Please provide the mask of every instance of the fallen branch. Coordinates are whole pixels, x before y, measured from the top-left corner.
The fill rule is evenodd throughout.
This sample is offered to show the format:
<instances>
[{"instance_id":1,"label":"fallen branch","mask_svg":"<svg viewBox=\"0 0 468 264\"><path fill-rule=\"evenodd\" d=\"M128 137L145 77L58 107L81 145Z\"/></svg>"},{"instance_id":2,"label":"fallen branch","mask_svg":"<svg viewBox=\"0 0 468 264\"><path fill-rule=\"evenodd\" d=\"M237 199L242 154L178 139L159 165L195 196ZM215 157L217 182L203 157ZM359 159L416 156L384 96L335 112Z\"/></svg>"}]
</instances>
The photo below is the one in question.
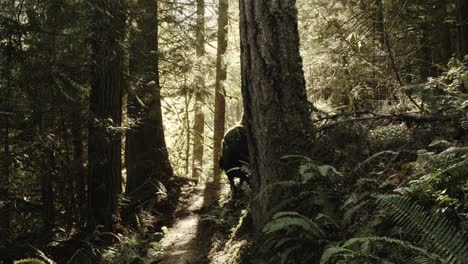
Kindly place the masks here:
<instances>
[{"instance_id":1,"label":"fallen branch","mask_svg":"<svg viewBox=\"0 0 468 264\"><path fill-rule=\"evenodd\" d=\"M386 119L411 123L421 123L444 122L451 122L454 120L451 118L446 116L436 115L426 115L404 114L400 114L380 115L374 114L373 116L361 117L338 121L334 123L327 125L321 127L314 132L319 133L323 131L343 124L356 122L369 121L375 121L379 120Z\"/></svg>"}]
</instances>

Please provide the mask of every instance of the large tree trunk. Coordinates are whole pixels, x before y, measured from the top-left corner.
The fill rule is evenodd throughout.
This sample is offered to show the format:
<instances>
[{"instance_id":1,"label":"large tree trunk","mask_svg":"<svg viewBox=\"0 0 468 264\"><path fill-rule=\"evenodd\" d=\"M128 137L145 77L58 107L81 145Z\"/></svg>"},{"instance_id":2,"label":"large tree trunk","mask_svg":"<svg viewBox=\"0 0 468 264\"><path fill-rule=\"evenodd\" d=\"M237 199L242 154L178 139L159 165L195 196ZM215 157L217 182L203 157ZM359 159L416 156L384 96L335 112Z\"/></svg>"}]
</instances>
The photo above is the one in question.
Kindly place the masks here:
<instances>
[{"instance_id":1,"label":"large tree trunk","mask_svg":"<svg viewBox=\"0 0 468 264\"><path fill-rule=\"evenodd\" d=\"M160 181L164 183L173 175L165 140L162 116L161 96L159 79L158 58L158 5L156 0L139 0L137 6L140 15L136 20L138 28L137 32L132 32L132 44L130 58L130 75L138 81L133 81L133 86L128 98L128 117L135 121L135 125L128 130L126 141L127 184L125 193L136 201L152 197L155 192L156 181Z\"/></svg>"},{"instance_id":2,"label":"large tree trunk","mask_svg":"<svg viewBox=\"0 0 468 264\"><path fill-rule=\"evenodd\" d=\"M203 109L205 104L204 99L203 92L205 88L204 68L198 72L197 85L195 108L194 124L193 129L194 133L192 169L192 177L198 180L202 173L203 169L204 143L204 128L205 118ZM197 0L197 8L196 31L196 51L197 57L201 58L205 56L205 0Z\"/></svg>"},{"instance_id":3,"label":"large tree trunk","mask_svg":"<svg viewBox=\"0 0 468 264\"><path fill-rule=\"evenodd\" d=\"M88 179L88 227L92 229L99 225L104 225L104 230L111 231L114 223L113 217L117 212L117 203L118 197L121 193L121 137L120 130L122 119L122 95L125 88L124 67L125 52L122 44L125 39L126 22L125 17L125 0L94 0L92 3L94 8L92 26L93 33L92 48L92 55L93 63L90 99L90 120L89 124L88 147L89 170Z\"/></svg>"},{"instance_id":4,"label":"large tree trunk","mask_svg":"<svg viewBox=\"0 0 468 264\"><path fill-rule=\"evenodd\" d=\"M221 153L221 143L223 138L225 127L225 87L224 83L227 77L227 67L225 58L228 42L228 16L229 0L219 0L218 27L218 42L217 53L216 72L215 95L214 125L213 148L213 160L214 182L219 184L221 172L218 163Z\"/></svg>"},{"instance_id":5,"label":"large tree trunk","mask_svg":"<svg viewBox=\"0 0 468 264\"><path fill-rule=\"evenodd\" d=\"M252 214L256 230L260 231L264 224L268 220L272 206L283 198L272 191L268 191L267 187L275 182L291 179L295 173L296 167L279 161L283 156L290 154L308 155L311 146L312 126L310 118L301 58L299 51L299 38L297 24L297 12L294 0L273 1L267 0L240 0L240 14L242 73L242 91L244 102L244 109L246 116L252 177L253 193L259 196L253 200Z\"/></svg>"}]
</instances>

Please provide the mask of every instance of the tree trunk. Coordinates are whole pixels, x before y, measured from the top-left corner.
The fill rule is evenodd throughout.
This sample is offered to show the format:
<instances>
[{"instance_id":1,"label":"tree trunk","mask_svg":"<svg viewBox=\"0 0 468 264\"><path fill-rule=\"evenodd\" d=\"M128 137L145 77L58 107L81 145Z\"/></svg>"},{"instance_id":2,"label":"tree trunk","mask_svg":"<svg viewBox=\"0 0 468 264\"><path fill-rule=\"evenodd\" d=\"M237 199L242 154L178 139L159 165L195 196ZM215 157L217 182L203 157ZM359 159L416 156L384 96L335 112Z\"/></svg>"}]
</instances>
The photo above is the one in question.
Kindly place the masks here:
<instances>
[{"instance_id":1,"label":"tree trunk","mask_svg":"<svg viewBox=\"0 0 468 264\"><path fill-rule=\"evenodd\" d=\"M118 198L121 193L121 137L120 130L122 118L122 95L125 88L124 63L125 54L123 45L125 38L126 21L125 16L125 0L93 0L92 41L92 55L93 63L90 99L90 115L88 141L89 172L88 177L88 228L93 229L98 225L102 225L106 231L111 231L114 223L113 215L117 213L117 204Z\"/></svg>"},{"instance_id":2,"label":"tree trunk","mask_svg":"<svg viewBox=\"0 0 468 264\"><path fill-rule=\"evenodd\" d=\"M376 10L375 29L380 46L381 50L385 50L385 35L384 20L383 5L382 0L375 0Z\"/></svg>"},{"instance_id":3,"label":"tree trunk","mask_svg":"<svg viewBox=\"0 0 468 264\"><path fill-rule=\"evenodd\" d=\"M202 173L203 169L204 143L204 128L205 118L203 109L204 107L204 99L203 92L205 88L204 69L203 68L198 72L197 85L195 108L194 124L193 128L194 134L193 155L192 166L192 177L197 180L198 180ZM197 57L201 58L205 56L205 7L205 0L197 0L197 8L196 31L196 51Z\"/></svg>"},{"instance_id":4,"label":"tree trunk","mask_svg":"<svg viewBox=\"0 0 468 264\"><path fill-rule=\"evenodd\" d=\"M133 89L128 94L128 117L136 123L127 131L126 148L127 181L126 194L135 201L151 198L154 194L157 181L166 182L173 174L165 141L162 113L160 85L159 80L158 57L158 5L156 0L139 0L137 4L137 13L142 15L136 18L137 30L132 31L131 37L130 68L130 75L137 80L132 83Z\"/></svg>"},{"instance_id":5,"label":"tree trunk","mask_svg":"<svg viewBox=\"0 0 468 264\"><path fill-rule=\"evenodd\" d=\"M10 146L10 113L3 113L2 119L4 124L3 145L2 174L0 174L0 200L3 204L3 207L0 207L0 225L0 241L8 239L11 227L11 208L10 203L11 199L10 194L11 159ZM5 52L6 58L4 68L4 72L1 72L1 75L5 81L6 87L6 91L2 100L3 105L6 111L10 111L10 99L12 91L11 71L12 65L11 65L13 53L13 43L12 36L9 35Z\"/></svg>"},{"instance_id":6,"label":"tree trunk","mask_svg":"<svg viewBox=\"0 0 468 264\"><path fill-rule=\"evenodd\" d=\"M456 0L456 4L457 28L457 35L456 33L457 39L457 56L461 61L468 53L468 1L464 0Z\"/></svg>"},{"instance_id":7,"label":"tree trunk","mask_svg":"<svg viewBox=\"0 0 468 264\"><path fill-rule=\"evenodd\" d=\"M219 184L221 172L218 163L221 153L221 143L223 138L225 127L225 81L227 77L227 67L225 57L228 44L228 16L229 0L219 0L218 27L218 44L217 51L216 72L215 95L214 125L213 148L213 162L214 182Z\"/></svg>"},{"instance_id":8,"label":"tree trunk","mask_svg":"<svg viewBox=\"0 0 468 264\"><path fill-rule=\"evenodd\" d=\"M0 179L0 201L4 204L0 209L0 213L3 217L0 217L0 241L4 241L8 239L10 231L11 218L10 203L9 205L10 197L10 144L9 135L10 131L9 124L9 117L6 113L3 117L4 123L3 148L2 176Z\"/></svg>"},{"instance_id":9,"label":"tree trunk","mask_svg":"<svg viewBox=\"0 0 468 264\"><path fill-rule=\"evenodd\" d=\"M244 109L246 117L252 178L253 193L259 196L253 200L252 214L256 230L260 232L265 222L269 220L270 210L275 203L279 202L283 198L276 192L270 191L266 188L274 182L291 179L297 167L279 161L283 156L291 154L308 155L311 148L312 125L309 113L302 63L299 51L299 38L297 24L297 12L294 0L273 1L267 0L240 0L240 14L242 73L242 91L244 102Z\"/></svg>"},{"instance_id":10,"label":"tree trunk","mask_svg":"<svg viewBox=\"0 0 468 264\"><path fill-rule=\"evenodd\" d=\"M450 29L449 25L445 22L448 16L447 11L447 0L442 0L438 3L436 12L437 26L438 31L441 34L435 34L439 37L438 41L439 47L438 61L442 66L446 66L448 62L451 57L451 42Z\"/></svg>"},{"instance_id":11,"label":"tree trunk","mask_svg":"<svg viewBox=\"0 0 468 264\"><path fill-rule=\"evenodd\" d=\"M73 107L70 118L71 120L71 128L72 138L73 152L72 165L76 186L75 190L76 194L75 210L77 218L76 221L80 228L84 227L86 211L86 185L85 181L86 177L86 173L84 165L84 152L83 148L82 127L82 123L81 108L78 104Z\"/></svg>"},{"instance_id":12,"label":"tree trunk","mask_svg":"<svg viewBox=\"0 0 468 264\"><path fill-rule=\"evenodd\" d=\"M189 94L185 92L185 115L184 113L185 121L186 140L185 151L185 173L188 177L189 173L189 169L190 163L189 165L190 157L191 130L190 125L190 115L189 110L191 98Z\"/></svg>"}]
</instances>

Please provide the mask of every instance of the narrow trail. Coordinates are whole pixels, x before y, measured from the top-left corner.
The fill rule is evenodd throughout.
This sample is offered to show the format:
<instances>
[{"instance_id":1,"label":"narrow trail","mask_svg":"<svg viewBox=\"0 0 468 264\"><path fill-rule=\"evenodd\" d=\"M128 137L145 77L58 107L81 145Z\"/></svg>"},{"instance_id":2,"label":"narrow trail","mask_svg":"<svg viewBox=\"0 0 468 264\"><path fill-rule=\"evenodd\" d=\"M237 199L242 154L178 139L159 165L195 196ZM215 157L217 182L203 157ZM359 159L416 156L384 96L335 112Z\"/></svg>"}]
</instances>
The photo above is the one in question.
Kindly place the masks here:
<instances>
[{"instance_id":1,"label":"narrow trail","mask_svg":"<svg viewBox=\"0 0 468 264\"><path fill-rule=\"evenodd\" d=\"M211 237L202 229L200 224L201 218L200 214L205 213L214 205L216 204L221 193L228 193L228 185L222 185L218 187L215 185L207 183L194 188L191 198L183 202L177 213L180 217L178 219L161 241L165 254L162 259L157 263L164 264L198 264L209 263L207 256L210 250L208 241Z\"/></svg>"}]
</instances>

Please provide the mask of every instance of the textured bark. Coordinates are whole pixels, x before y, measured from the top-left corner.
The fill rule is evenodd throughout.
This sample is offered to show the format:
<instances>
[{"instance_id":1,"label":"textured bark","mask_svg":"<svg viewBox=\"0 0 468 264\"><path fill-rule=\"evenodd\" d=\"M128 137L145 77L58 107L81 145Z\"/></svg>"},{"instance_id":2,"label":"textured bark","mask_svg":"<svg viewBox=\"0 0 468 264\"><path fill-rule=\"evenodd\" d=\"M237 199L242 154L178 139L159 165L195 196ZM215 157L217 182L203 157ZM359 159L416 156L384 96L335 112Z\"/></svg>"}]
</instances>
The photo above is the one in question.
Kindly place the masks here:
<instances>
[{"instance_id":1,"label":"textured bark","mask_svg":"<svg viewBox=\"0 0 468 264\"><path fill-rule=\"evenodd\" d=\"M126 146L126 155L127 177L126 195L137 201L154 196L156 181L166 182L173 174L166 145L163 124L158 62L158 5L156 0L139 0L137 4L137 13L141 15L136 20L138 31L132 31L131 38L130 67L130 74L135 81L132 82L132 89L128 96L128 117L135 121L135 125L127 131Z\"/></svg>"},{"instance_id":2,"label":"textured bark","mask_svg":"<svg viewBox=\"0 0 468 264\"><path fill-rule=\"evenodd\" d=\"M113 215L117 213L117 201L121 191L121 135L119 131L122 120L122 95L125 88L124 67L124 61L125 55L122 44L125 39L125 9L123 0L95 0L91 3L94 8L92 26L93 33L92 40L92 57L93 61L91 91L90 96L90 115L88 142L88 157L89 161L88 186L88 227L92 229L99 225L104 225L104 230L111 231L114 223Z\"/></svg>"},{"instance_id":3,"label":"textured bark","mask_svg":"<svg viewBox=\"0 0 468 264\"><path fill-rule=\"evenodd\" d=\"M197 79L199 89L196 93L195 111L193 131L194 131L193 153L192 168L192 177L198 180L202 173L203 169L204 145L204 128L205 118L203 109L205 102L202 94L205 87L204 71L203 70L199 72L198 81ZM200 58L205 56L205 0L197 0L196 40L196 55Z\"/></svg>"},{"instance_id":4,"label":"textured bark","mask_svg":"<svg viewBox=\"0 0 468 264\"><path fill-rule=\"evenodd\" d=\"M228 42L228 16L229 0L219 0L218 25L218 42L217 53L216 72L215 95L214 125L213 148L213 162L214 182L219 184L221 172L218 163L221 153L221 144L225 129L225 90L224 83L227 77L227 66L224 58L227 50Z\"/></svg>"},{"instance_id":5,"label":"textured bark","mask_svg":"<svg viewBox=\"0 0 468 264\"><path fill-rule=\"evenodd\" d=\"M295 174L296 166L289 165L279 160L287 154L297 154L308 155L311 145L311 133L312 125L309 114L302 63L299 51L299 38L297 24L297 12L294 0L273 1L269 0L240 0L240 14L242 73L242 91L244 102L252 177L253 193L258 195L253 201L252 215L256 229L259 232L269 217L272 206L283 198L278 193L267 189L267 186L279 181L291 179Z\"/></svg>"}]
</instances>

